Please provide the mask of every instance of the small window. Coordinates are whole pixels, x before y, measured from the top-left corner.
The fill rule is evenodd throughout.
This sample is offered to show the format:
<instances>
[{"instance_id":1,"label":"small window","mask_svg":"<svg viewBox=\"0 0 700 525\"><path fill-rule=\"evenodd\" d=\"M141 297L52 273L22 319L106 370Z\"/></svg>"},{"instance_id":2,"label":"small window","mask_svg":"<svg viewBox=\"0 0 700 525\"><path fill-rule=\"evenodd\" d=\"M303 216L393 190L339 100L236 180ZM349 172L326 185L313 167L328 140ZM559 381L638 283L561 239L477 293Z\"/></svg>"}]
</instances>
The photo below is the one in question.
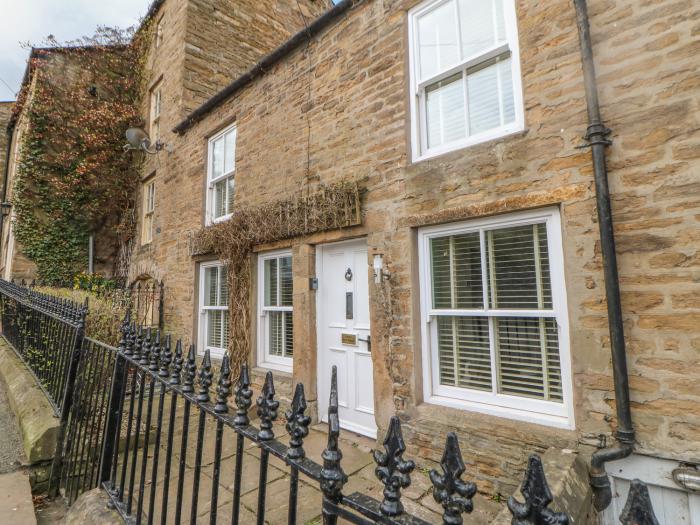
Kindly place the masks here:
<instances>
[{"instance_id":1,"label":"small window","mask_svg":"<svg viewBox=\"0 0 700 525\"><path fill-rule=\"evenodd\" d=\"M229 299L226 267L219 262L202 264L200 271L200 323L199 328L200 352L203 353L206 349L210 350L211 356L222 357L228 348L229 330L229 318L228 307Z\"/></svg>"},{"instance_id":2,"label":"small window","mask_svg":"<svg viewBox=\"0 0 700 525\"><path fill-rule=\"evenodd\" d=\"M571 420L567 320L563 279L563 265L558 210L421 230L421 277L426 324L424 328L424 369L427 401L535 421L567 427Z\"/></svg>"},{"instance_id":3,"label":"small window","mask_svg":"<svg viewBox=\"0 0 700 525\"><path fill-rule=\"evenodd\" d=\"M412 10L409 17L410 30L411 96L413 151L414 161L495 138L522 129L523 123L517 33L513 0L432 0Z\"/></svg>"},{"instance_id":4,"label":"small window","mask_svg":"<svg viewBox=\"0 0 700 525\"><path fill-rule=\"evenodd\" d=\"M161 17L158 22L156 26L155 35L155 47L158 48L160 47L163 41L163 23L164 25L163 17Z\"/></svg>"},{"instance_id":5,"label":"small window","mask_svg":"<svg viewBox=\"0 0 700 525\"><path fill-rule=\"evenodd\" d=\"M150 138L152 143L154 143L160 139L160 120L162 101L162 82L159 82L152 88L150 98L151 103L150 112Z\"/></svg>"},{"instance_id":6,"label":"small window","mask_svg":"<svg viewBox=\"0 0 700 525\"><path fill-rule=\"evenodd\" d=\"M265 367L288 371L292 370L293 344L293 300L292 277L292 258L290 252L277 252L260 256L258 269L259 339L258 343L259 353L259 365Z\"/></svg>"},{"instance_id":7,"label":"small window","mask_svg":"<svg viewBox=\"0 0 700 525\"><path fill-rule=\"evenodd\" d=\"M234 184L236 136L236 127L229 127L209 140L208 155L207 200L207 224L224 220L230 216L233 210Z\"/></svg>"},{"instance_id":8,"label":"small window","mask_svg":"<svg viewBox=\"0 0 700 525\"><path fill-rule=\"evenodd\" d=\"M155 181L153 180L144 184L142 192L143 196L142 217L142 244L147 244L151 242L153 238L153 228L155 204Z\"/></svg>"}]
</instances>

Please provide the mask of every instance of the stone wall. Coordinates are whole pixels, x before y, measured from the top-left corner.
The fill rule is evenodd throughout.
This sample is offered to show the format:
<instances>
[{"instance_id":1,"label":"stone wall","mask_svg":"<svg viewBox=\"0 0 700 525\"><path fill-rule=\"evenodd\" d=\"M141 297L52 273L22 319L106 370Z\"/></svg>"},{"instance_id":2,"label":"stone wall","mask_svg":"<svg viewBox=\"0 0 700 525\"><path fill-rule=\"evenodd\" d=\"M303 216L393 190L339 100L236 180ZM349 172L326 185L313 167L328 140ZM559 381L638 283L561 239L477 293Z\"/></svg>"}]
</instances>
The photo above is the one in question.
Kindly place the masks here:
<instances>
[{"instance_id":1,"label":"stone wall","mask_svg":"<svg viewBox=\"0 0 700 525\"><path fill-rule=\"evenodd\" d=\"M575 14L571 0L517 1L526 128L522 133L415 163L410 160L406 12L416 0L365 0L330 28L224 103L181 137L170 136L175 152L158 158L165 175L159 188L169 199L156 213L160 236L140 261L158 266L170 287L166 307L169 326L191 337L195 329L197 259L191 258L189 238L203 223L207 137L228 123L237 122L236 206L257 205L305 188L350 177L365 180L364 223L361 227L325 233L257 249L293 246L296 254L310 254L314 244L366 235L370 253L383 253L392 278L382 286L370 286L376 418L381 430L395 412L403 417L411 454L439 461L447 431L457 431L468 464L468 478L477 480L482 491L505 494L513 493L529 452L599 443L615 429L614 400L590 152L579 148L587 125ZM690 0L590 0L590 14L600 86L603 118L613 131L609 158L634 412L641 452L692 461L700 461L700 392L697 379L700 369L700 283L700 196L697 174L700 163L700 103L698 98L697 55L700 50L700 9ZM569 431L429 405L422 401L416 227L551 205L561 209L572 362L576 430ZM295 378L314 382L316 353L313 323L299 323L300 319L314 319L313 300L296 303L300 290L295 289ZM313 272L313 262L295 257L295 285Z\"/></svg>"},{"instance_id":2,"label":"stone wall","mask_svg":"<svg viewBox=\"0 0 700 525\"><path fill-rule=\"evenodd\" d=\"M325 0L266 0L262 2L215 0L166 0L153 16L154 24L161 20L163 24L163 41L157 49L152 41L147 59L148 75L142 106L143 124L147 126L149 118L149 89L160 80L162 86L163 98L160 129L163 142L174 146L178 143L170 130L194 108L229 83L290 36L303 28L304 24L327 8L329 3ZM204 212L200 204L204 194L204 184L201 180L182 182L178 155L164 151L156 156L146 156L139 168L144 180L154 175L156 184L153 242L142 245L140 221L137 227L129 274L131 280L144 274L165 281L165 323L168 328L188 339L192 338L193 301L195 273L189 250L189 237L203 225ZM137 219L141 219L142 195L140 191L136 197Z\"/></svg>"},{"instance_id":3,"label":"stone wall","mask_svg":"<svg viewBox=\"0 0 700 525\"><path fill-rule=\"evenodd\" d=\"M261 58L316 18L331 4L329 0L302 0L298 2L290 0L241 0L234 2L218 0L189 0L185 41L184 88L186 93L183 107L187 114L246 71Z\"/></svg>"}]
</instances>

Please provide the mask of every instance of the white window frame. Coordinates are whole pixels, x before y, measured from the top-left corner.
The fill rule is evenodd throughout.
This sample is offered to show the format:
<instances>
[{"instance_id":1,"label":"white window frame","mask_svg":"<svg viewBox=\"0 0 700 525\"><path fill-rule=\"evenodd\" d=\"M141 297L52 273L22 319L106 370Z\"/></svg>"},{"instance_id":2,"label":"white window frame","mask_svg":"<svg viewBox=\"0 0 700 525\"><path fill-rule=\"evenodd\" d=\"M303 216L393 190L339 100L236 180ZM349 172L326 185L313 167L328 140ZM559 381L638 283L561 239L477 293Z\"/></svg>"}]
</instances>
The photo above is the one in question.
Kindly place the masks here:
<instances>
[{"instance_id":1,"label":"white window frame","mask_svg":"<svg viewBox=\"0 0 700 525\"><path fill-rule=\"evenodd\" d=\"M150 89L150 122L149 137L152 143L156 143L160 138L160 119L162 108L162 78Z\"/></svg>"},{"instance_id":2,"label":"white window frame","mask_svg":"<svg viewBox=\"0 0 700 525\"><path fill-rule=\"evenodd\" d=\"M257 283L258 325L258 336L257 340L258 354L258 366L262 367L291 373L293 368L293 357L282 357L269 354L268 319L267 312L278 311L282 311L293 312L293 306L282 306L272 307L264 305L265 290L264 271L264 265L266 260L282 258L283 257L292 257L292 250L279 250L258 255ZM281 293L281 286L278 285L278 293ZM278 265L278 273L280 266ZM281 282L278 278L278 283Z\"/></svg>"},{"instance_id":3,"label":"white window frame","mask_svg":"<svg viewBox=\"0 0 700 525\"><path fill-rule=\"evenodd\" d=\"M151 180L143 183L142 220L142 229L141 244L144 245L151 243L153 239L153 229L155 205L155 180Z\"/></svg>"},{"instance_id":4,"label":"white window frame","mask_svg":"<svg viewBox=\"0 0 700 525\"><path fill-rule=\"evenodd\" d=\"M506 43L494 46L475 56L467 57L453 66L428 79L420 80L419 71L419 49L418 20L421 16L447 2L453 0L429 0L411 9L408 14L409 39L410 112L412 161L417 162L457 150L520 132L524 129L524 112L517 21L515 6L515 0L503 0L506 37ZM464 70L473 68L494 58L507 54L511 56L515 118L513 122L472 135L460 140L428 149L425 107L425 89L436 82L449 77ZM466 74L462 78L466 82ZM455 16L459 20L456 11Z\"/></svg>"},{"instance_id":5,"label":"white window frame","mask_svg":"<svg viewBox=\"0 0 700 525\"><path fill-rule=\"evenodd\" d=\"M568 315L564 275L564 265L560 215L557 207L509 214L503 216L472 220L458 223L421 228L418 233L421 306L422 366L423 368L424 402L567 429L574 429L574 421ZM520 317L553 317L557 321L562 391L562 403L549 401L443 385L439 383L438 351L434 351L437 334L436 312L493 317L515 316ZM536 312L516 310L492 310L486 300L483 309L437 310L432 309L432 292L430 242L432 238L479 231L486 229L541 223L546 223L553 308ZM495 347L492 333L490 339L492 374L495 373ZM486 268L483 238L482 234L482 268ZM497 381L493 380L494 390Z\"/></svg>"},{"instance_id":6,"label":"white window frame","mask_svg":"<svg viewBox=\"0 0 700 525\"><path fill-rule=\"evenodd\" d=\"M237 126L234 124L222 130L208 139L207 158L207 175L206 198L206 208L205 212L207 225L224 221L231 217L232 213L230 210L229 213L214 219L214 188L216 183L229 178L234 177L234 188L235 186L235 177L236 165L235 156L237 137ZM233 142L234 146L232 169L228 172L224 172L219 177L213 178L213 152L214 144L217 140L222 139L227 134L233 132L234 136Z\"/></svg>"},{"instance_id":7,"label":"white window frame","mask_svg":"<svg viewBox=\"0 0 700 525\"><path fill-rule=\"evenodd\" d=\"M205 350L209 349L211 357L222 359L227 350L226 348L213 347L206 344L207 340L207 329L208 331L207 314L208 311L229 311L229 306L205 306L204 302L205 292L205 278L206 268L219 267L219 279L226 279L227 278L225 265L220 261L210 261L212 262L201 263L199 269L199 314L198 337L198 354L203 355Z\"/></svg>"}]
</instances>

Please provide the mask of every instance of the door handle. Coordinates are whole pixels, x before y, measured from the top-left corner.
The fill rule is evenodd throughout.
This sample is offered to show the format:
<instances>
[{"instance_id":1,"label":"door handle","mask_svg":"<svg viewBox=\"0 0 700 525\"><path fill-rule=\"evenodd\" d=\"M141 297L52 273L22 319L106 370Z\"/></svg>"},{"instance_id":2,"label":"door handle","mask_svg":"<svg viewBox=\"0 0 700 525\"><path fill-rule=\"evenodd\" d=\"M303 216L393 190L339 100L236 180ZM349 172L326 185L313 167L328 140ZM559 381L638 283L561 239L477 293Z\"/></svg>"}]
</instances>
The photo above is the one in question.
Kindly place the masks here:
<instances>
[{"instance_id":1,"label":"door handle","mask_svg":"<svg viewBox=\"0 0 700 525\"><path fill-rule=\"evenodd\" d=\"M368 343L367 344L367 349L368 353L371 353L371 337L369 334L366 339L360 338L358 338L359 341Z\"/></svg>"}]
</instances>

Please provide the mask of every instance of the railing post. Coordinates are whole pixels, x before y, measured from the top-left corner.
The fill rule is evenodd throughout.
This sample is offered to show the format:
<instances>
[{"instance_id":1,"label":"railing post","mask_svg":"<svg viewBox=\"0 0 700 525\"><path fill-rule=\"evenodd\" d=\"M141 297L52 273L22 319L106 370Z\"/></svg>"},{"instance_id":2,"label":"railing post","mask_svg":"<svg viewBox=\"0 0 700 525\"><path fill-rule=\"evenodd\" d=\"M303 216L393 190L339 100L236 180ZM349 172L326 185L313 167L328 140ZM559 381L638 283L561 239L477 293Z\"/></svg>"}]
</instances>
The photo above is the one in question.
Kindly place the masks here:
<instances>
[{"instance_id":1,"label":"railing post","mask_svg":"<svg viewBox=\"0 0 700 525\"><path fill-rule=\"evenodd\" d=\"M121 328L122 335L116 356L108 404L107 417L98 478L98 486L110 479L115 453L118 449L118 445L120 433L120 425L122 406L126 384L127 361L122 355L125 350L130 322L128 311Z\"/></svg>"},{"instance_id":2,"label":"railing post","mask_svg":"<svg viewBox=\"0 0 700 525\"><path fill-rule=\"evenodd\" d=\"M159 286L158 309L158 325L160 329L164 329L164 285L161 279Z\"/></svg>"},{"instance_id":3,"label":"railing post","mask_svg":"<svg viewBox=\"0 0 700 525\"><path fill-rule=\"evenodd\" d=\"M327 446L322 454L323 466L320 476L320 487L323 494L323 507L322 512L324 525L337 525L338 515L334 508L342 499L342 489L348 479L341 466L342 454L340 450L338 441L340 433L337 376L337 368L334 364L332 368L330 395L328 410L328 433Z\"/></svg>"},{"instance_id":4,"label":"railing post","mask_svg":"<svg viewBox=\"0 0 700 525\"><path fill-rule=\"evenodd\" d=\"M521 503L511 495L507 502L507 506L513 516L512 525L538 525L542 523L554 525L569 525L569 519L566 514L549 509L548 506L553 500L551 492L547 483L541 458L536 453L529 456L528 465L520 490L525 500Z\"/></svg>"}]
</instances>

